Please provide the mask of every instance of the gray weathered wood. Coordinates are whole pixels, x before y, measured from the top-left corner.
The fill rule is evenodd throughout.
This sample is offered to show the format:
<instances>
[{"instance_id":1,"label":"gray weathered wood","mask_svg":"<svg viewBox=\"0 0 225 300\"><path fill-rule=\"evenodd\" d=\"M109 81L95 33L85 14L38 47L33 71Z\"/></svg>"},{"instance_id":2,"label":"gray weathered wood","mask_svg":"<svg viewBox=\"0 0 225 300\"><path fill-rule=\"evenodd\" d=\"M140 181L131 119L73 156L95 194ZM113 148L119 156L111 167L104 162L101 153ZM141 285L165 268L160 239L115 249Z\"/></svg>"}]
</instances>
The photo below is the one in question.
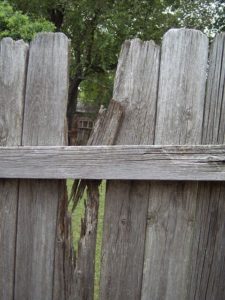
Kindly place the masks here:
<instances>
[{"instance_id":1,"label":"gray weathered wood","mask_svg":"<svg viewBox=\"0 0 225 300\"><path fill-rule=\"evenodd\" d=\"M192 257L190 268L192 275L188 295L189 299L205 299L210 300L225 299L225 287L224 283L225 273L225 183L199 183L198 192L198 198L196 214L196 224L193 238ZM217 35L212 45L209 63L209 69L207 85L202 143L207 144L212 144L225 143L225 51L225 33Z\"/></svg>"},{"instance_id":2,"label":"gray weathered wood","mask_svg":"<svg viewBox=\"0 0 225 300\"><path fill-rule=\"evenodd\" d=\"M143 277L142 294L142 300L157 299L173 300L178 299L187 299L190 276L190 270L191 252L194 230L198 183L152 183L150 185L147 232L146 239L144 273ZM155 144L200 144L201 140L204 104L206 73L208 53L208 38L199 31L183 29L173 29L166 33L163 39L161 58L159 88L155 137Z\"/></svg>"},{"instance_id":3,"label":"gray weathered wood","mask_svg":"<svg viewBox=\"0 0 225 300\"><path fill-rule=\"evenodd\" d=\"M24 96L24 92L26 73L26 66L28 47L24 42L20 41L15 42L10 38L5 38L0 43L0 146L17 146L21 145L22 129L22 123ZM16 227L17 218L18 180L0 180L0 299L5 300L13 300L14 271L15 267Z\"/></svg>"},{"instance_id":4,"label":"gray weathered wood","mask_svg":"<svg viewBox=\"0 0 225 300\"><path fill-rule=\"evenodd\" d=\"M98 187L101 181L85 180L80 180L79 183L76 179L73 185L73 199L75 206L82 196L87 185L87 200L85 206L84 220L82 220L81 228L82 228L78 247L78 251L76 259L76 265L74 275L74 282L72 295L71 299L90 300L94 298L95 263L95 255L98 219L99 195ZM88 145L107 144L112 145L117 135L118 129L120 125L123 114L123 110L121 104L112 99L107 110L99 114L91 135L88 141ZM82 169L83 166L80 167L74 169ZM70 176L74 178L80 178L76 176ZM97 170L93 170L94 173ZM86 164L84 160L83 163Z\"/></svg>"},{"instance_id":5,"label":"gray weathered wood","mask_svg":"<svg viewBox=\"0 0 225 300\"><path fill-rule=\"evenodd\" d=\"M224 92L225 78L225 39L225 33L221 33L215 38L210 50L209 69L207 82L206 97L205 104L204 119L202 139L203 144L224 144L225 128L225 96Z\"/></svg>"},{"instance_id":6,"label":"gray weathered wood","mask_svg":"<svg viewBox=\"0 0 225 300\"><path fill-rule=\"evenodd\" d=\"M19 188L16 263L15 284L15 292L14 299L34 300L65 299L65 279L64 270L57 267L60 266L58 253L61 249L64 242L63 237L63 230L60 226L60 236L58 228L61 224L57 224L58 207L61 207L62 203L66 201L62 187L59 181L45 181L39 180L35 181L21 180ZM68 40L66 36L61 33L43 33L36 36L30 46L25 102L23 132L22 145L65 145L66 124L65 120L68 88Z\"/></svg>"},{"instance_id":7,"label":"gray weathered wood","mask_svg":"<svg viewBox=\"0 0 225 300\"><path fill-rule=\"evenodd\" d=\"M206 36L199 31L187 29L172 29L166 33L163 40L162 47L160 70L160 76L157 107L157 113L155 137L154 144L175 144L179 145L192 144L201 144L201 138L203 114L205 91L206 73L206 69L208 49L208 41Z\"/></svg>"},{"instance_id":8,"label":"gray weathered wood","mask_svg":"<svg viewBox=\"0 0 225 300\"><path fill-rule=\"evenodd\" d=\"M135 300L140 298L144 252L145 233L148 201L148 196L146 192L148 189L148 184L144 182L116 181L107 182L106 203L104 225L101 274L100 299L114 300L123 299ZM116 144L152 144L154 136L155 113L158 81L159 59L159 47L152 42L144 42L137 39L124 43L120 56L117 71L114 88L113 98L121 103L124 108L124 119L119 132Z\"/></svg>"},{"instance_id":9,"label":"gray weathered wood","mask_svg":"<svg viewBox=\"0 0 225 300\"><path fill-rule=\"evenodd\" d=\"M119 127L121 123L123 114L123 109L120 103L112 99L110 102L108 109L104 111L99 113L87 144L88 146L95 145L112 145L114 142L118 132ZM78 202L82 198L86 185L86 180L75 180L73 184L71 198L73 202L74 208ZM84 178L76 175L71 175L71 178ZM101 178L92 178L95 179L103 179ZM86 149L86 145L85 147L84 149ZM75 167L77 170L79 169ZM86 161L85 164L86 166Z\"/></svg>"},{"instance_id":10,"label":"gray weathered wood","mask_svg":"<svg viewBox=\"0 0 225 300\"><path fill-rule=\"evenodd\" d=\"M123 109L122 105L118 102L112 99L110 102L108 109L102 113L96 121L94 128L87 145L113 145L115 140L116 139L119 128L122 123L123 113Z\"/></svg>"},{"instance_id":11,"label":"gray weathered wood","mask_svg":"<svg viewBox=\"0 0 225 300\"><path fill-rule=\"evenodd\" d=\"M116 179L149 180L176 180L225 181L225 145L207 146L130 146L98 146L42 147L0 147L0 178L21 178L54 179L78 178L85 179ZM82 194L83 189L77 192L77 197ZM86 185L86 181L84 181L84 189Z\"/></svg>"},{"instance_id":12,"label":"gray weathered wood","mask_svg":"<svg viewBox=\"0 0 225 300\"><path fill-rule=\"evenodd\" d=\"M95 256L96 242L97 230L98 218L99 196L99 191L98 189L99 181L87 181L87 201L85 207L85 213L84 218L81 222L81 231L80 238L78 246L78 251L76 257L76 262L74 278L73 287L70 300L77 300L75 299L86 300L94 300L94 291L95 269Z\"/></svg>"}]
</instances>

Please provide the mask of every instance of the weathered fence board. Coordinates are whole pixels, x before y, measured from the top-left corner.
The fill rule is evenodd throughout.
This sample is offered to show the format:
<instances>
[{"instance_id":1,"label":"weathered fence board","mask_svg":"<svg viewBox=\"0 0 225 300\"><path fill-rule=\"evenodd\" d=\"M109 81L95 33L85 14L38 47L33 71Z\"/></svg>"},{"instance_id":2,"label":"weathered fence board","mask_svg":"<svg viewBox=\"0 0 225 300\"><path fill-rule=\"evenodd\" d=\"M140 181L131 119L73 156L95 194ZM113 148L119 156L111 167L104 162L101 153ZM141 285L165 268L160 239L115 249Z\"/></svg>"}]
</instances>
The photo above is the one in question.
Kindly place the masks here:
<instances>
[{"instance_id":1,"label":"weathered fence board","mask_svg":"<svg viewBox=\"0 0 225 300\"><path fill-rule=\"evenodd\" d=\"M57 293L55 293L54 276L59 276L65 270L57 269L57 257L56 253L63 242L57 234L57 218L58 208L64 200L64 190L59 181L24 181L20 181L19 192L17 238L15 289L14 299L23 300L38 299L46 300L53 299L64 299L64 286L60 286L59 281L57 281ZM65 142L66 126L65 117L66 113L68 78L68 40L66 36L60 33L55 34L51 33L47 34L39 34L32 42L30 46L26 90L22 145L63 145Z\"/></svg>"},{"instance_id":2,"label":"weathered fence board","mask_svg":"<svg viewBox=\"0 0 225 300\"><path fill-rule=\"evenodd\" d=\"M165 299L169 300L180 299L187 299L190 276L190 263L196 211L197 189L198 183L168 183L151 183L149 197L148 222L146 240L144 273L142 291L142 299ZM205 88L208 53L208 38L200 32L193 30L181 29L168 31L163 38L160 69L159 90L157 106L157 113L155 137L155 144L197 144L201 143Z\"/></svg>"},{"instance_id":3,"label":"weathered fence board","mask_svg":"<svg viewBox=\"0 0 225 300\"><path fill-rule=\"evenodd\" d=\"M21 146L23 109L24 97L24 91L26 75L26 66L28 47L23 41L14 42L11 38L5 38L0 43L0 146ZM18 180L5 180L1 179L0 182L0 300L13 300L13 295L14 273L15 267L15 256L16 234L18 187Z\"/></svg>"},{"instance_id":4,"label":"weathered fence board","mask_svg":"<svg viewBox=\"0 0 225 300\"><path fill-rule=\"evenodd\" d=\"M192 277L191 283L189 289L189 299L199 299L203 298L209 300L225 299L225 286L224 282L225 274L225 193L225 183L199 183L198 192L197 210L196 215L196 224L193 239L192 261L190 266ZM212 144L225 143L225 34L223 33L216 37L212 45L209 63L209 69L207 85L202 143L207 144Z\"/></svg>"},{"instance_id":5,"label":"weathered fence board","mask_svg":"<svg viewBox=\"0 0 225 300\"><path fill-rule=\"evenodd\" d=\"M207 146L132 146L102 146L36 147L0 147L0 178L17 178L58 179L75 178L88 179L120 179L143 180L176 180L225 181L225 145ZM82 195L86 185L86 181L82 180L75 188L73 201L76 203Z\"/></svg>"},{"instance_id":6,"label":"weathered fence board","mask_svg":"<svg viewBox=\"0 0 225 300\"><path fill-rule=\"evenodd\" d=\"M225 79L225 33L220 33L222 34L217 35L214 40L210 50L209 67L207 82L206 95L203 130L202 137L202 144L223 144L225 135L225 103L224 105L225 99L224 91Z\"/></svg>"},{"instance_id":7,"label":"weathered fence board","mask_svg":"<svg viewBox=\"0 0 225 300\"><path fill-rule=\"evenodd\" d=\"M103 111L99 113L92 131L86 146L82 149L94 149L93 146L100 145L113 145L118 132L119 127L121 123L123 115L123 109L121 104L116 101L112 99L110 102L108 109ZM75 180L73 184L72 193L72 200L75 206L78 201L79 201L83 194L86 186L86 180ZM85 177L81 176L74 175L68 177L86 179ZM77 170L81 168L73 166L73 170L75 168ZM81 165L86 165L86 159ZM101 178L92 178L95 179L103 179ZM91 179L88 175L87 179ZM79 146L77 149L81 149ZM89 173L91 175L91 169Z\"/></svg>"},{"instance_id":8,"label":"weathered fence board","mask_svg":"<svg viewBox=\"0 0 225 300\"><path fill-rule=\"evenodd\" d=\"M148 184L143 182L117 181L107 182L106 203L105 210L101 274L100 297L102 300L109 299L126 299L135 300L140 298L143 266L145 234L148 201ZM114 88L113 98L121 103L124 108L124 119L119 132L116 144L153 144L155 116L159 63L159 47L152 42L143 42L136 39L124 43L121 53L117 70Z\"/></svg>"},{"instance_id":9,"label":"weathered fence board","mask_svg":"<svg viewBox=\"0 0 225 300\"><path fill-rule=\"evenodd\" d=\"M154 144L162 144L166 145L175 144L179 145L191 144L193 145L201 143L201 138L204 103L206 75L206 71L208 48L208 39L204 34L198 31L187 29L172 29L166 33L163 40L161 53L160 74L157 108L157 112L155 136Z\"/></svg>"}]
</instances>

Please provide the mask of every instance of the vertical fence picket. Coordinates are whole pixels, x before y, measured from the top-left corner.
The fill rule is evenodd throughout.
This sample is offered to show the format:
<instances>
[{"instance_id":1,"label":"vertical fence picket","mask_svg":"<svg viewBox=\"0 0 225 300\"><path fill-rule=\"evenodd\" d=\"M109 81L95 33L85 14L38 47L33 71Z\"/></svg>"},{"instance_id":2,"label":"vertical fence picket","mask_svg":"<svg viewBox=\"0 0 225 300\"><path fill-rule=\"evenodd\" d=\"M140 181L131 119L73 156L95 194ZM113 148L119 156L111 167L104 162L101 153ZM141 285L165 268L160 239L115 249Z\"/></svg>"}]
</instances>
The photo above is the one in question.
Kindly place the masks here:
<instances>
[{"instance_id":1,"label":"vertical fence picket","mask_svg":"<svg viewBox=\"0 0 225 300\"><path fill-rule=\"evenodd\" d=\"M189 278L190 280L189 268L195 221L197 194L197 183L168 182L158 183L151 182L150 186L147 231L146 237L145 260L142 293L142 300L155 299L165 299L169 300L180 299L187 299ZM157 113L155 137L155 144L200 144L201 140L203 116L208 48L208 38L200 32L193 30L181 29L179 30L171 30L165 34L162 45Z\"/></svg>"},{"instance_id":2,"label":"vertical fence picket","mask_svg":"<svg viewBox=\"0 0 225 300\"><path fill-rule=\"evenodd\" d=\"M55 295L54 284L55 277L64 271L57 269L54 265L57 258L55 254L63 241L63 231L61 237L57 236L58 230L57 218L58 208L62 206L60 202L65 202L65 182L55 180L21 180L19 186L18 218L16 256L15 293L15 300L24 299L24 300L37 299L47 300L52 299L64 299L64 282L57 280L57 288L61 291ZM68 85L68 40L66 36L60 33L44 33L38 35L31 43L29 56L26 91L22 145L64 145L66 132L66 122L65 122L67 99Z\"/></svg>"},{"instance_id":3,"label":"vertical fence picket","mask_svg":"<svg viewBox=\"0 0 225 300\"><path fill-rule=\"evenodd\" d=\"M118 181L109 181L107 185L103 240L100 297L103 300L109 300L124 299L135 300L140 298L141 289L145 234L148 199L148 184L144 182ZM154 136L155 112L158 80L159 58L159 48L152 42L143 42L136 40L125 42L120 56L114 88L113 98L121 103L124 108L124 119L119 132L116 144L152 144Z\"/></svg>"},{"instance_id":4,"label":"vertical fence picket","mask_svg":"<svg viewBox=\"0 0 225 300\"><path fill-rule=\"evenodd\" d=\"M213 182L199 183L196 220L197 223L195 227L192 259L190 268L191 275L191 284L189 290L189 299L199 299L203 298L209 300L225 299L225 287L224 283L225 273L225 216L225 185L223 182L219 183ZM207 85L203 129L203 135L202 144L225 144L225 33L217 35L211 47Z\"/></svg>"},{"instance_id":5,"label":"vertical fence picket","mask_svg":"<svg viewBox=\"0 0 225 300\"><path fill-rule=\"evenodd\" d=\"M21 145L24 97L24 93L26 77L26 66L28 49L28 45L21 41L16 42L9 38L5 38L0 43L0 146L17 146ZM14 271L15 267L15 253L16 231L17 211L18 189L18 180L7 180L1 179L0 182L0 299L5 300L13 300Z\"/></svg>"}]
</instances>

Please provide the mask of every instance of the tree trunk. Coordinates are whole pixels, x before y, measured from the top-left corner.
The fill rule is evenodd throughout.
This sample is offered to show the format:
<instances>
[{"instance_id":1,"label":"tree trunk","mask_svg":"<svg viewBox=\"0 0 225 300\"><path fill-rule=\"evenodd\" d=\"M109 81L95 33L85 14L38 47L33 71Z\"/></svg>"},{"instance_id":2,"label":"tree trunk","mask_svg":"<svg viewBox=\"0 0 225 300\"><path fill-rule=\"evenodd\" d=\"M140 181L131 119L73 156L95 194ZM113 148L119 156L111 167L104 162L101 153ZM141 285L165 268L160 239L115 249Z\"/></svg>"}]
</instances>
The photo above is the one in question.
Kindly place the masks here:
<instances>
[{"instance_id":1,"label":"tree trunk","mask_svg":"<svg viewBox=\"0 0 225 300\"><path fill-rule=\"evenodd\" d=\"M76 111L77 101L79 91L78 88L82 80L83 79L78 78L78 76L76 76L71 80L70 81L69 93L68 98L67 114L68 124L68 128L70 131L72 127L72 123L73 117Z\"/></svg>"},{"instance_id":2,"label":"tree trunk","mask_svg":"<svg viewBox=\"0 0 225 300\"><path fill-rule=\"evenodd\" d=\"M63 24L64 18L65 8L63 7L60 9L49 9L48 12L50 21L56 26L56 32L60 32Z\"/></svg>"}]
</instances>

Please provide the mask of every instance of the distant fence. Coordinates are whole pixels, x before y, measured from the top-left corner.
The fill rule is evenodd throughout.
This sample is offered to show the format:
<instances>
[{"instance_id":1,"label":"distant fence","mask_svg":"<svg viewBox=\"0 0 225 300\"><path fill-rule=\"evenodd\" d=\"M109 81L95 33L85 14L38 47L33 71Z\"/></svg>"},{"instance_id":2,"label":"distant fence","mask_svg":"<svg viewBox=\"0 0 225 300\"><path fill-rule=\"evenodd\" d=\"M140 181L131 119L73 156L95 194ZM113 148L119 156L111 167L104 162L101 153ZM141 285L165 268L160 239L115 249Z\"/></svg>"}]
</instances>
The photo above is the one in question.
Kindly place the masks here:
<instances>
[{"instance_id":1,"label":"distant fence","mask_svg":"<svg viewBox=\"0 0 225 300\"><path fill-rule=\"evenodd\" d=\"M106 197L101 269L100 300L107 300L155 300L188 300L196 299L225 300L225 151L224 144L225 132L225 34L217 35L209 50L207 37L199 31L184 29L173 29L165 34L161 48L152 42L143 42L138 39L124 42L120 56L115 81L113 99L107 112L99 116L87 147L66 147L66 107L68 87L68 40L62 33L38 35L29 46L20 41L16 43L10 39L3 39L0 44L0 184L0 299L58 300L93 299L94 262L98 201L97 187L100 179L108 179ZM75 259L72 248L70 218L67 213L67 199L64 179L69 177L83 179L75 189L81 190L88 185L88 197L78 254Z\"/></svg>"}]
</instances>

